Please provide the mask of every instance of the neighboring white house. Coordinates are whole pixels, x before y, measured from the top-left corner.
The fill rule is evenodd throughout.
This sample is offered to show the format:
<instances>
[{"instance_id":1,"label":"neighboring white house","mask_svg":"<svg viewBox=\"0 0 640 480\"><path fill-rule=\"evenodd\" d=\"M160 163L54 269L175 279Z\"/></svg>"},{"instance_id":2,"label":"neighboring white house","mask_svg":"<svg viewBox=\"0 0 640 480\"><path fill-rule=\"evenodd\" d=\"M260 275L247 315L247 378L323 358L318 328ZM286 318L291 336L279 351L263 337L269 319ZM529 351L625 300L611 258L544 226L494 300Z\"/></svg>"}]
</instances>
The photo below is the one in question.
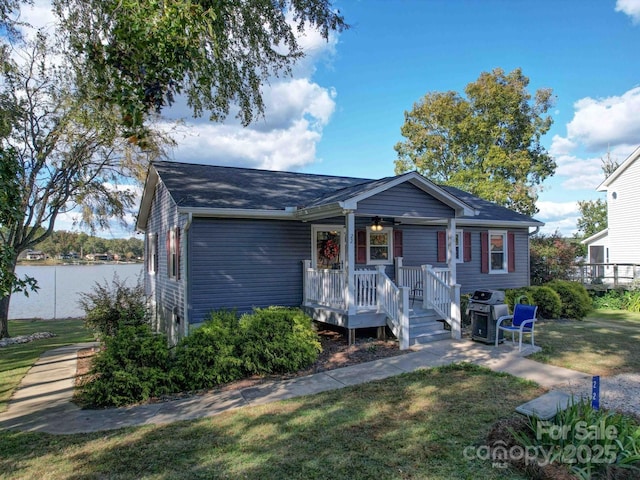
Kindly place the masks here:
<instances>
[{"instance_id":1,"label":"neighboring white house","mask_svg":"<svg viewBox=\"0 0 640 480\"><path fill-rule=\"evenodd\" d=\"M588 263L627 264L640 264L640 147L638 147L614 172L597 187L598 191L607 192L608 228L601 231L582 241L588 248ZM640 273L640 269L621 265L618 272L621 277L633 277ZM611 277L609 272L597 276Z\"/></svg>"}]
</instances>

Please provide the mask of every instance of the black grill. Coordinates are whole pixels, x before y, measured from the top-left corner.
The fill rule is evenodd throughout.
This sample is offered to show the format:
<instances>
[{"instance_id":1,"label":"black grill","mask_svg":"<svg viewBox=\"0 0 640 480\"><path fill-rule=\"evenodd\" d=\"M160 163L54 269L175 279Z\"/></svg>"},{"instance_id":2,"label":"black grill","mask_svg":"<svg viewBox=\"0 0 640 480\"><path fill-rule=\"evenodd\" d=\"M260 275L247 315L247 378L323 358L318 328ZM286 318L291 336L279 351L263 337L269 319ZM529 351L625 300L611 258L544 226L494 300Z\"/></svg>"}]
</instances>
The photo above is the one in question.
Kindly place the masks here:
<instances>
[{"instance_id":1,"label":"black grill","mask_svg":"<svg viewBox=\"0 0 640 480\"><path fill-rule=\"evenodd\" d=\"M471 319L472 339L478 341L489 344L494 344L496 337L496 323L499 316L509 315L508 305L504 304L504 292L496 290L480 289L474 292L470 299L467 312ZM498 336L499 342L503 342L503 332L499 331Z\"/></svg>"}]
</instances>

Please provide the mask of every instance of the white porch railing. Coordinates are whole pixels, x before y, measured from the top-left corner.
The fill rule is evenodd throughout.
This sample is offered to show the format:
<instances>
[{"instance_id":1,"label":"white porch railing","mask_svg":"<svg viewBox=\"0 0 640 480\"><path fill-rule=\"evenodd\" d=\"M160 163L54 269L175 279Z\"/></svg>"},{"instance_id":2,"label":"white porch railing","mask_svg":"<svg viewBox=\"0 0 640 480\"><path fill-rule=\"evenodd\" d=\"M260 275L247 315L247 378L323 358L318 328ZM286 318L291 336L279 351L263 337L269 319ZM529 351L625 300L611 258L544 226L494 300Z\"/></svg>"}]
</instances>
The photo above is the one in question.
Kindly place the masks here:
<instances>
[{"instance_id":1,"label":"white porch railing","mask_svg":"<svg viewBox=\"0 0 640 480\"><path fill-rule=\"evenodd\" d=\"M377 298L377 270L355 270L355 296L356 310L366 310L377 309L378 305Z\"/></svg>"},{"instance_id":2,"label":"white porch railing","mask_svg":"<svg viewBox=\"0 0 640 480\"><path fill-rule=\"evenodd\" d=\"M345 278L345 272L342 270L314 269L306 266L304 274L304 289L305 303L309 302L328 307L340 309L346 309L345 292L346 283Z\"/></svg>"},{"instance_id":3,"label":"white porch railing","mask_svg":"<svg viewBox=\"0 0 640 480\"><path fill-rule=\"evenodd\" d=\"M409 317L409 288L398 288L384 271L384 267L380 266L377 271L377 295L379 299L379 308L387 315L387 323L390 328L399 341L399 348L402 350L409 348L410 344Z\"/></svg>"}]
</instances>

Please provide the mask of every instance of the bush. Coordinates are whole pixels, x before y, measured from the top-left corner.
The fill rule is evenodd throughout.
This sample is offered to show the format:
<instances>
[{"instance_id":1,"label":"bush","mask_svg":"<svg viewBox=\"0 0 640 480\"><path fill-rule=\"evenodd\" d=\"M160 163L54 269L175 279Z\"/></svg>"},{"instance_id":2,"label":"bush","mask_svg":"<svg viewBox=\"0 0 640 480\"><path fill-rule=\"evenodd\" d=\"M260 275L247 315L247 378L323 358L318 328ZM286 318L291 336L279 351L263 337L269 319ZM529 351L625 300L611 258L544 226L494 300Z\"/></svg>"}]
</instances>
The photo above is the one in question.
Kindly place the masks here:
<instances>
[{"instance_id":1,"label":"bush","mask_svg":"<svg viewBox=\"0 0 640 480\"><path fill-rule=\"evenodd\" d=\"M579 283L560 280L555 280L547 283L545 286L549 287L556 291L560 297L562 302L562 307L561 316L565 318L582 319L592 308L592 303L591 298L583 285Z\"/></svg>"},{"instance_id":2,"label":"bush","mask_svg":"<svg viewBox=\"0 0 640 480\"><path fill-rule=\"evenodd\" d=\"M592 301L594 308L599 309L624 310L627 304L624 291L618 290L610 290L603 293L599 292L595 292Z\"/></svg>"},{"instance_id":3,"label":"bush","mask_svg":"<svg viewBox=\"0 0 640 480\"><path fill-rule=\"evenodd\" d=\"M581 400L571 404L564 410L559 409L557 414L552 421L545 421L532 417L524 431L513 433L520 444L529 452L550 455L547 459L558 464L565 464L573 475L580 479L601 478L636 478L640 469L640 428L633 418L605 410L594 410L588 400ZM619 477L613 476L616 471L623 474Z\"/></svg>"},{"instance_id":4,"label":"bush","mask_svg":"<svg viewBox=\"0 0 640 480\"><path fill-rule=\"evenodd\" d=\"M175 349L175 358L171 376L175 383L183 390L198 390L239 379L244 375L239 348L242 339L239 328L239 320L235 312L219 311L211 314L210 320L179 342Z\"/></svg>"},{"instance_id":5,"label":"bush","mask_svg":"<svg viewBox=\"0 0 640 480\"><path fill-rule=\"evenodd\" d=\"M255 374L282 373L293 372L311 365L316 360L321 347L313 328L311 319L299 309L280 307L270 307L262 309L255 309L252 314L243 315L240 320L240 325L242 333L241 354L244 366L248 373Z\"/></svg>"},{"instance_id":6,"label":"bush","mask_svg":"<svg viewBox=\"0 0 640 480\"><path fill-rule=\"evenodd\" d=\"M562 312L562 301L558 293L550 287L544 286L540 286L538 287L534 287L532 293L534 305L538 305L538 315L543 318L548 319L555 319L559 318Z\"/></svg>"},{"instance_id":7,"label":"bush","mask_svg":"<svg viewBox=\"0 0 640 480\"><path fill-rule=\"evenodd\" d=\"M81 398L83 402L95 407L120 406L138 402L163 394L168 393L172 390L169 379L170 357L166 336L154 334L148 325L122 326L114 336L105 339L105 348L95 356L92 372L96 377L82 387Z\"/></svg>"},{"instance_id":8,"label":"bush","mask_svg":"<svg viewBox=\"0 0 640 480\"><path fill-rule=\"evenodd\" d=\"M144 293L144 288L140 281L133 287L127 287L115 274L110 286L106 279L104 284L95 283L93 291L88 293L81 293L79 303L85 314L85 324L105 338L115 336L121 327L149 324L149 317L146 297Z\"/></svg>"}]
</instances>

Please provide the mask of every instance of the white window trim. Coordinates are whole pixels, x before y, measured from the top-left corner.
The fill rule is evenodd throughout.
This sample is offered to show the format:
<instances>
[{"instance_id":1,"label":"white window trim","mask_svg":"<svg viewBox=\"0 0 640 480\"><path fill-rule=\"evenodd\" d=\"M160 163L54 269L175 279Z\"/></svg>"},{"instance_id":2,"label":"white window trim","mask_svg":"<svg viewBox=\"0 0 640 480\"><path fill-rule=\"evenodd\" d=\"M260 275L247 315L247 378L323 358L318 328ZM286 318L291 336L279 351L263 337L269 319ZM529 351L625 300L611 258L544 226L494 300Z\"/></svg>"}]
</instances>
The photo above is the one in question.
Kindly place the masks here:
<instances>
[{"instance_id":1,"label":"white window trim","mask_svg":"<svg viewBox=\"0 0 640 480\"><path fill-rule=\"evenodd\" d=\"M367 228L366 243L366 257L367 265L389 265L393 264L393 229L389 227L385 227L380 231L372 231L369 225ZM387 233L389 238L388 251L388 256L387 260L371 260L370 249L371 246L370 241L370 234L380 234L382 233Z\"/></svg>"},{"instance_id":2,"label":"white window trim","mask_svg":"<svg viewBox=\"0 0 640 480\"><path fill-rule=\"evenodd\" d=\"M455 229L455 236L458 240L458 249L457 254L455 259L456 263L464 263L464 233L462 229ZM455 252L455 242L454 244L454 254Z\"/></svg>"},{"instance_id":3,"label":"white window trim","mask_svg":"<svg viewBox=\"0 0 640 480\"><path fill-rule=\"evenodd\" d=\"M488 233L488 254L489 274L508 274L508 236L506 230L490 230ZM492 269L492 261L491 240L492 236L503 236L503 262L502 269Z\"/></svg>"},{"instance_id":4,"label":"white window trim","mask_svg":"<svg viewBox=\"0 0 640 480\"><path fill-rule=\"evenodd\" d=\"M179 267L178 251L177 238L177 227L174 227L169 230L168 240L169 242L169 253L167 261L167 274L170 279L178 279L179 275L178 269Z\"/></svg>"},{"instance_id":5,"label":"white window trim","mask_svg":"<svg viewBox=\"0 0 640 480\"><path fill-rule=\"evenodd\" d=\"M157 233L149 233L147 236L147 251L146 253L148 257L147 260L147 273L150 275L156 275L157 273L158 257L157 259L158 251L158 246Z\"/></svg>"},{"instance_id":6,"label":"white window trim","mask_svg":"<svg viewBox=\"0 0 640 480\"><path fill-rule=\"evenodd\" d=\"M312 225L311 251L312 255L312 268L317 269L317 247L316 249L317 232L327 231L328 232L332 232L336 231L340 233L340 248L339 261L344 265L345 257L344 259L345 247L345 227L340 225Z\"/></svg>"}]
</instances>

